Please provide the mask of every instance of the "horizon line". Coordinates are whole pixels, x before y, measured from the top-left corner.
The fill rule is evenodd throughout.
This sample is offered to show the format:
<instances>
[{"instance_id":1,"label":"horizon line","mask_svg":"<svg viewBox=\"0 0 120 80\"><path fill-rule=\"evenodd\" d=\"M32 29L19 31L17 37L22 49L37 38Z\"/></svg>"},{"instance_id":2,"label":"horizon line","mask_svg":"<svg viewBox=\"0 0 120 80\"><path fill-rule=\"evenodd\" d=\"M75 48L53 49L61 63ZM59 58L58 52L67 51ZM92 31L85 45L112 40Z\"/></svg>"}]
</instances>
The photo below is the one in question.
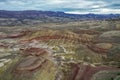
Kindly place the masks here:
<instances>
[{"instance_id":1,"label":"horizon line","mask_svg":"<svg viewBox=\"0 0 120 80\"><path fill-rule=\"evenodd\" d=\"M113 15L118 14L120 15L120 13L90 13L92 12L84 13L76 13L72 12L74 13L70 12L59 11L49 10L34 10L30 9L32 10L0 10L1 11L12 11L10 12L14 11L12 12L17 11L21 12L24 11L37 11L50 12L62 12L66 14L70 14L81 15L90 14L103 15L111 15L109 14Z\"/></svg>"}]
</instances>

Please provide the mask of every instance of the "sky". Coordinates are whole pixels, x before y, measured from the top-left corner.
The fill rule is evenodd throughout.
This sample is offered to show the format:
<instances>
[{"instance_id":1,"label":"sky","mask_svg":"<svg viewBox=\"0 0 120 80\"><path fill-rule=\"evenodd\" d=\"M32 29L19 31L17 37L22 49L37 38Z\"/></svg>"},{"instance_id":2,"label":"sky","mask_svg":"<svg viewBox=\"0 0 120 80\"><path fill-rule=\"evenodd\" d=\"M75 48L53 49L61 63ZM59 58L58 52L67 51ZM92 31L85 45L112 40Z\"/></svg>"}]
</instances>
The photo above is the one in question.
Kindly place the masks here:
<instances>
[{"instance_id":1,"label":"sky","mask_svg":"<svg viewBox=\"0 0 120 80\"><path fill-rule=\"evenodd\" d=\"M14 11L29 10L35 10L50 11L62 11L66 13L79 14L86 14L90 13L101 14L120 14L120 0L0 0L0 10L7 10Z\"/></svg>"}]
</instances>

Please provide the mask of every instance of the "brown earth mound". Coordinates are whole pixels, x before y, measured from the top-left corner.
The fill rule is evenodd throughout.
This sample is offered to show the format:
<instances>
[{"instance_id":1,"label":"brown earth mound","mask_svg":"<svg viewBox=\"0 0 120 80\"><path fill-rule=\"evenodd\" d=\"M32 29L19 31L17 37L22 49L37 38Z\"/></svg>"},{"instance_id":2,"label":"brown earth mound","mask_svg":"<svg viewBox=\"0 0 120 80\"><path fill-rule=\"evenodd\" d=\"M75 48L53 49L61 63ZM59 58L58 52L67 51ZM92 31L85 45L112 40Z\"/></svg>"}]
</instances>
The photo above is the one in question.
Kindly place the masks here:
<instances>
[{"instance_id":1,"label":"brown earth mound","mask_svg":"<svg viewBox=\"0 0 120 80\"><path fill-rule=\"evenodd\" d=\"M35 48L31 47L32 48L21 49L23 55L27 55L38 56L49 55L48 51L44 50L46 49L39 48Z\"/></svg>"},{"instance_id":2,"label":"brown earth mound","mask_svg":"<svg viewBox=\"0 0 120 80\"><path fill-rule=\"evenodd\" d=\"M22 62L21 61L19 65L17 65L16 70L19 71L32 71L40 67L42 64L43 62L44 64L45 60L44 58L40 58L31 56L29 57L28 57L24 60Z\"/></svg>"},{"instance_id":3,"label":"brown earth mound","mask_svg":"<svg viewBox=\"0 0 120 80\"><path fill-rule=\"evenodd\" d=\"M90 34L91 35L100 34L100 32L99 31L91 30L78 30L80 31L75 31L75 33L82 34Z\"/></svg>"},{"instance_id":4,"label":"brown earth mound","mask_svg":"<svg viewBox=\"0 0 120 80\"><path fill-rule=\"evenodd\" d=\"M110 48L113 46L110 44L105 43L101 43L99 44L91 44L87 45L88 48L93 51L97 53L101 53L100 54L104 53L108 53Z\"/></svg>"},{"instance_id":5,"label":"brown earth mound","mask_svg":"<svg viewBox=\"0 0 120 80\"><path fill-rule=\"evenodd\" d=\"M110 71L115 70L117 70L117 68L108 67L102 66L97 67L93 67L89 65L79 64L74 64L73 63L72 68L70 75L71 76L69 80L91 80L92 76L96 73L100 71L106 70Z\"/></svg>"}]
</instances>

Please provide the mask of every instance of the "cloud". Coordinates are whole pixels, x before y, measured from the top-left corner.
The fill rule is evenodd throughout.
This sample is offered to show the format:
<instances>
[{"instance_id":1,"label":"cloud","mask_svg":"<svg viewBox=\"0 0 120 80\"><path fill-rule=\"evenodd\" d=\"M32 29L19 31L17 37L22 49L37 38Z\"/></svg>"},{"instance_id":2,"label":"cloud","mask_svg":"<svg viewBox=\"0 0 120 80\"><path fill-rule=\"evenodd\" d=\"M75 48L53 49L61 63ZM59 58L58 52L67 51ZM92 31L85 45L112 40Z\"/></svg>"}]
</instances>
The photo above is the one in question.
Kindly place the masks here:
<instances>
[{"instance_id":1,"label":"cloud","mask_svg":"<svg viewBox=\"0 0 120 80\"><path fill-rule=\"evenodd\" d=\"M89 11L82 11L84 12L78 11L73 11L67 12L65 13L74 14L86 14L90 13L101 14L120 14L120 9L111 9L104 8L100 9L97 9Z\"/></svg>"},{"instance_id":2,"label":"cloud","mask_svg":"<svg viewBox=\"0 0 120 80\"><path fill-rule=\"evenodd\" d=\"M88 13L106 14L109 13L120 13L120 0L0 0L0 10L40 10L55 11L63 11L67 13L81 14Z\"/></svg>"}]
</instances>

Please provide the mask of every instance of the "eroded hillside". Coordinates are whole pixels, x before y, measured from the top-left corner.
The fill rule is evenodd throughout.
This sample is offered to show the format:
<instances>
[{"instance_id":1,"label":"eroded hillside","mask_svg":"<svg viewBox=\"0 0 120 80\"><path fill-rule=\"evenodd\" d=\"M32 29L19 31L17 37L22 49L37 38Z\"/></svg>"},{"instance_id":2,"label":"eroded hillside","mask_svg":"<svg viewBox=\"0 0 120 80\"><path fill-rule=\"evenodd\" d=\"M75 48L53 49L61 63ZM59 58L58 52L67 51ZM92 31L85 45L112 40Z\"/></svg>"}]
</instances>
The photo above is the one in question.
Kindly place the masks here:
<instances>
[{"instance_id":1,"label":"eroded hillside","mask_svg":"<svg viewBox=\"0 0 120 80\"><path fill-rule=\"evenodd\" d=\"M120 54L120 34L119 21L115 21L115 24L114 24L110 26L109 21L82 21L80 22L72 22L61 24L56 24L50 23L41 25L39 25L43 27L36 26L34 27L0 27L0 80L120 80L120 58L119 60Z\"/></svg>"}]
</instances>

